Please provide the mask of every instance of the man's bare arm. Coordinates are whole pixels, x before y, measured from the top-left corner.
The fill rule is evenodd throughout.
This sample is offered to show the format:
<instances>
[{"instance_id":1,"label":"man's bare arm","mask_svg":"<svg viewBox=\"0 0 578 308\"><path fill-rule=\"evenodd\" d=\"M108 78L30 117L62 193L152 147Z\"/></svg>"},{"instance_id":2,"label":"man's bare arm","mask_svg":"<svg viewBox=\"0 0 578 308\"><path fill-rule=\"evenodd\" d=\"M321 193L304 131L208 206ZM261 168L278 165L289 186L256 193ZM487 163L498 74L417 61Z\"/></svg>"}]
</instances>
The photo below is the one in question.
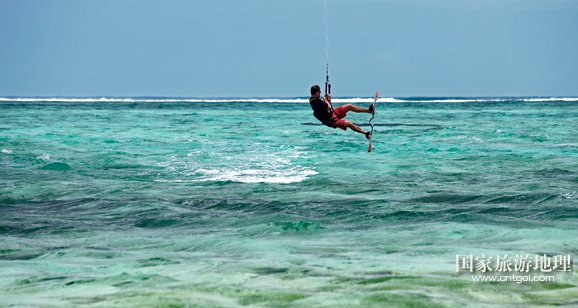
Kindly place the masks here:
<instances>
[{"instance_id":1,"label":"man's bare arm","mask_svg":"<svg viewBox=\"0 0 578 308\"><path fill-rule=\"evenodd\" d=\"M323 100L326 104L329 112L330 109L331 110L332 110L331 99L331 98L330 94L326 94L325 96L324 94Z\"/></svg>"}]
</instances>

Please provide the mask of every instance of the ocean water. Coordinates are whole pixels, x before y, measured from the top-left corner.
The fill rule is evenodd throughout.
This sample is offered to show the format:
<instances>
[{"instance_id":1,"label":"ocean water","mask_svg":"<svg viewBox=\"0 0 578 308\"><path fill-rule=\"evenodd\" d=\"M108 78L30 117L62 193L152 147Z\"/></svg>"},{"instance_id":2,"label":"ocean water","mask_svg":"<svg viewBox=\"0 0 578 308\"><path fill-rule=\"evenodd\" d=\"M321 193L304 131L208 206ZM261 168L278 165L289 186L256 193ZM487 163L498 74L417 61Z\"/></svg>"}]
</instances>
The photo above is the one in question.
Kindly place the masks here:
<instances>
[{"instance_id":1,"label":"ocean water","mask_svg":"<svg viewBox=\"0 0 578 308\"><path fill-rule=\"evenodd\" d=\"M367 140L361 135L317 125L305 98L279 99L87 98L1 98L0 105L0 306L122 306L275 306L366 307L399 306L408 307L522 305L578 305L578 281L576 273L557 274L555 282L501 283L473 282L470 275L455 272L456 254L492 255L521 253L578 256L578 98L385 98L377 106L373 153L367 153ZM367 127L368 114L349 114L348 119ZM351 98L335 102L368 105L371 99Z\"/></svg>"}]
</instances>

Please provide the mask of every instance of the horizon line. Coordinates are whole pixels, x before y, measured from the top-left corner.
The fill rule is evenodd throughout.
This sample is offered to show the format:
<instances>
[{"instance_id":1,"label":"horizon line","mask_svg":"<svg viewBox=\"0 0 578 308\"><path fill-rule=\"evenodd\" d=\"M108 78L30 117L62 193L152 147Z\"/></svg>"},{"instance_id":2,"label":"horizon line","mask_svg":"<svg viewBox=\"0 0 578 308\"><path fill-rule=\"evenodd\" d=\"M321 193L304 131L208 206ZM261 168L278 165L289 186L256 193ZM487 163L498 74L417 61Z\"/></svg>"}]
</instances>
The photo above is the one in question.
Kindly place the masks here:
<instances>
[{"instance_id":1,"label":"horizon line","mask_svg":"<svg viewBox=\"0 0 578 308\"><path fill-rule=\"evenodd\" d=\"M294 99L307 98L310 96L192 96L142 95L59 95L0 95L0 99L16 99L20 98L25 99L48 99L52 98L75 99L113 98L111 99L122 98L128 99L150 98L185 99L267 99ZM478 99L491 98L578 98L578 94L576 95L482 95L478 96L474 95L458 95L454 96L450 95L414 95L406 96L384 95L380 95L380 97L386 98L461 98L480 98ZM341 95L339 96L333 96L333 98L373 98L373 95L366 96L350 95Z\"/></svg>"}]
</instances>

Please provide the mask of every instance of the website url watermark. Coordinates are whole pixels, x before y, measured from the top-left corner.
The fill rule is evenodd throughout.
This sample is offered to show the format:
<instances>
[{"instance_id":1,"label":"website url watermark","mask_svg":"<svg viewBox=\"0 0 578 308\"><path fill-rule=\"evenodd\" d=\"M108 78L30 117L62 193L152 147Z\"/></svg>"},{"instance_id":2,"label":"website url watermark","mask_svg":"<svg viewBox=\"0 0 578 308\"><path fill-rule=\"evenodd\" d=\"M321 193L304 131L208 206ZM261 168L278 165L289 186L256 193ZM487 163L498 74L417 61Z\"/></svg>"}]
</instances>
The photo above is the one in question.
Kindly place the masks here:
<instances>
[{"instance_id":1,"label":"website url watermark","mask_svg":"<svg viewBox=\"0 0 578 308\"><path fill-rule=\"evenodd\" d=\"M500 254L493 256L487 256L483 254L479 256L471 254L467 255L456 255L456 272L461 273L478 273L471 276L474 282L513 282L517 283L530 282L555 282L555 273L573 273L573 261L571 255L540 255L518 254L511 256L507 254Z\"/></svg>"},{"instance_id":2,"label":"website url watermark","mask_svg":"<svg viewBox=\"0 0 578 308\"><path fill-rule=\"evenodd\" d=\"M493 275L489 276L483 275L475 275L471 276L474 282L514 282L519 284L526 282L555 282L555 276L543 275L533 275L527 274L529 275L509 275L503 276Z\"/></svg>"}]
</instances>

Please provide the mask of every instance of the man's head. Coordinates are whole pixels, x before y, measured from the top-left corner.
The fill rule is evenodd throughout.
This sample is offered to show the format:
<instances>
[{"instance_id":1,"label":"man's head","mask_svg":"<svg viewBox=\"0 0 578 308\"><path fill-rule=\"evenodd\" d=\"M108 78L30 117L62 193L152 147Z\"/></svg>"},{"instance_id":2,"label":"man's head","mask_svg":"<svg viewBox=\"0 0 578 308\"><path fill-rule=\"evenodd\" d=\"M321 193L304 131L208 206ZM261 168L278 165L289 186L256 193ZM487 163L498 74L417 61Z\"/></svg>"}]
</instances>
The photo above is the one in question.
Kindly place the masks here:
<instances>
[{"instance_id":1,"label":"man's head","mask_svg":"<svg viewBox=\"0 0 578 308\"><path fill-rule=\"evenodd\" d=\"M312 97L320 97L321 91L320 86L316 84L312 86L311 87L310 92Z\"/></svg>"}]
</instances>

